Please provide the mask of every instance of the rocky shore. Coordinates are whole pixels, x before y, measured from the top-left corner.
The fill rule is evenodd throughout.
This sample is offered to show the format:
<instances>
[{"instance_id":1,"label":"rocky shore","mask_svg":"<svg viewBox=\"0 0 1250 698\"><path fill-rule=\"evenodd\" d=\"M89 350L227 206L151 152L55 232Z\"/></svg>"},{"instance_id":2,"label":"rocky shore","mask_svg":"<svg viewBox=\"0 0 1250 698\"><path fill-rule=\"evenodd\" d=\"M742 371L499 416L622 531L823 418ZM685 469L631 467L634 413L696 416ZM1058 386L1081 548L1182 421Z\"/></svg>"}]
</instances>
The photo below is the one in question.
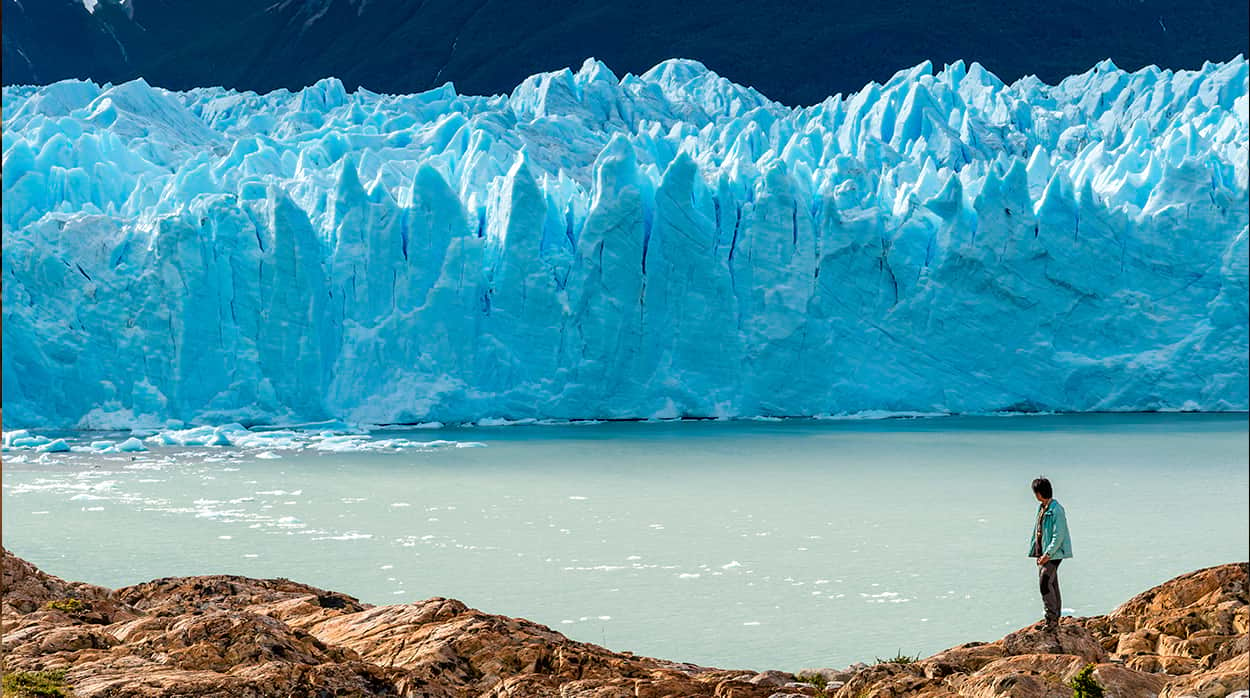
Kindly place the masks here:
<instances>
[{"instance_id":1,"label":"rocky shore","mask_svg":"<svg viewBox=\"0 0 1250 698\"><path fill-rule=\"evenodd\" d=\"M572 640L538 623L480 612L452 599L436 598L410 604L372 607L351 597L282 579L262 580L231 576L168 578L114 590L53 577L5 550L3 554L3 646L6 695L149 698L160 696L266 698L350 696L614 698L696 696L723 698L951 696L1072 697L1071 681L1083 670L1115 698L1216 698L1245 692L1250 671L1248 563L1227 564L1185 574L1136 596L1106 616L1064 619L1058 643L1032 625L992 642L971 642L922 659L796 672L725 670L638 656Z\"/></svg>"}]
</instances>

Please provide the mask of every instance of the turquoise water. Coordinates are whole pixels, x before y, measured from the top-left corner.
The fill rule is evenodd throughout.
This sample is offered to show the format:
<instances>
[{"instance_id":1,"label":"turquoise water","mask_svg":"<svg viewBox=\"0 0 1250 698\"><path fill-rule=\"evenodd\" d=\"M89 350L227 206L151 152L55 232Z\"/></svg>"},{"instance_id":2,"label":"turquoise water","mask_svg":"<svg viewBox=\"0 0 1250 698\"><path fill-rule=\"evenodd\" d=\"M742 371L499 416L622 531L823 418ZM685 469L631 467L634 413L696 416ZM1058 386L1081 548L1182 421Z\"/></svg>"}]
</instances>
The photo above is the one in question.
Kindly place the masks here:
<instances>
[{"instance_id":1,"label":"turquoise water","mask_svg":"<svg viewBox=\"0 0 1250 698\"><path fill-rule=\"evenodd\" d=\"M457 442L378 452L168 446L141 454L4 454L4 545L54 574L115 587L162 576L219 573L288 577L385 605L447 595L487 611L530 618L576 638L621 650L724 667L796 669L807 666L840 666L901 652L927 654L967 640L993 640L1041 617L1034 563L1024 555L1036 505L1028 483L1039 474L1050 476L1069 515L1076 557L1059 568L1064 606L1075 616L1103 613L1150 586L1198 567L1248 558L1248 434L1246 415L1090 415L848 421L706 422L490 427L376 432L373 438ZM101 437L75 434L77 444Z\"/></svg>"}]
</instances>

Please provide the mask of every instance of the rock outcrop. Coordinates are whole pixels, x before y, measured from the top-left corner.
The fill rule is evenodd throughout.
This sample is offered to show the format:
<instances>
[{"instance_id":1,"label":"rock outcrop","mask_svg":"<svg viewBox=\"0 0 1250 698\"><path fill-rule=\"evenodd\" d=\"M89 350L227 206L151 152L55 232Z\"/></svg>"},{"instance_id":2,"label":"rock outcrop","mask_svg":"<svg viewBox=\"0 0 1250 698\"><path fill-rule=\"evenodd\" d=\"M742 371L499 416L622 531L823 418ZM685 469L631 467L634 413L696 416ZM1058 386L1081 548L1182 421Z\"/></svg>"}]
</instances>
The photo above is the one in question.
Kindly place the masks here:
<instances>
[{"instance_id":1,"label":"rock outcrop","mask_svg":"<svg viewBox=\"0 0 1250 698\"><path fill-rule=\"evenodd\" d=\"M1071 698L1073 691L1067 684L1086 666L1093 664L1092 676L1114 698L1222 698L1247 689L1250 618L1249 565L1242 563L1212 567L1185 574L1136 596L1107 615L1083 618L1064 618L1057 636L1044 632L1039 624L1016 631L993 643L968 643L911 663L883 663L835 676L827 670L802 671L800 675L818 674L843 683L825 694L838 698L910 696L989 698Z\"/></svg>"},{"instance_id":2,"label":"rock outcrop","mask_svg":"<svg viewBox=\"0 0 1250 698\"><path fill-rule=\"evenodd\" d=\"M343 696L615 698L681 696L719 698L951 696L1071 697L1067 682L1090 663L1096 680L1117 698L1214 698L1247 689L1247 632L1250 620L1246 563L1218 566L1183 575L1132 599L1107 616L1065 619L1057 638L1032 625L992 643L967 643L921 660L787 673L722 670L637 656L573 640L531 621L483 613L452 599L436 598L416 603L374 607L347 596L282 579L260 580L230 576L168 578L114 590L52 577L5 550L3 554L3 651L7 672L64 671L64 681L77 697L236 696L240 697Z\"/></svg>"}]
</instances>

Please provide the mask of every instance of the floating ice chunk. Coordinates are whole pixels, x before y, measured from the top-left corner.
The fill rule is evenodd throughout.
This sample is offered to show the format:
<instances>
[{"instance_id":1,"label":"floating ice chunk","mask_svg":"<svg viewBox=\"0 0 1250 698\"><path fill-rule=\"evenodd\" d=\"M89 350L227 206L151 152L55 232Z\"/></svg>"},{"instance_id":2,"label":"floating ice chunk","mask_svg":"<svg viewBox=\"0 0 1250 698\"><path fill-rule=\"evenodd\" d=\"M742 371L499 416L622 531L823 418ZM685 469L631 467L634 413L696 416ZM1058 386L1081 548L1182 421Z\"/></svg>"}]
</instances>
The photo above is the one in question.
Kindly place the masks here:
<instances>
[{"instance_id":1,"label":"floating ice chunk","mask_svg":"<svg viewBox=\"0 0 1250 698\"><path fill-rule=\"evenodd\" d=\"M132 436L116 445L116 450L123 452L143 452L148 450L146 446L137 438Z\"/></svg>"},{"instance_id":2,"label":"floating ice chunk","mask_svg":"<svg viewBox=\"0 0 1250 698\"><path fill-rule=\"evenodd\" d=\"M19 430L4 431L2 434L2 443L4 448L18 447L25 444L24 440L30 437L30 432L25 429L17 429ZM19 444L20 439L23 443Z\"/></svg>"},{"instance_id":3,"label":"floating ice chunk","mask_svg":"<svg viewBox=\"0 0 1250 698\"><path fill-rule=\"evenodd\" d=\"M534 418L511 419L503 418L494 418L489 417L480 419L476 422L477 426L486 427L513 426L531 424L537 423L538 419Z\"/></svg>"},{"instance_id":4,"label":"floating ice chunk","mask_svg":"<svg viewBox=\"0 0 1250 698\"><path fill-rule=\"evenodd\" d=\"M35 447L35 451L43 453L53 453L68 452L72 449L64 439L59 439L49 440Z\"/></svg>"},{"instance_id":5,"label":"floating ice chunk","mask_svg":"<svg viewBox=\"0 0 1250 698\"><path fill-rule=\"evenodd\" d=\"M10 432L5 432L4 437L4 449L10 449L33 448L37 449L52 442L51 438L44 436L31 434L26 430L17 430Z\"/></svg>"},{"instance_id":6,"label":"floating ice chunk","mask_svg":"<svg viewBox=\"0 0 1250 698\"><path fill-rule=\"evenodd\" d=\"M313 431L323 434L348 433L355 433L361 431L356 427L354 427L340 420L326 420L326 421L289 425L287 429L307 431Z\"/></svg>"},{"instance_id":7,"label":"floating ice chunk","mask_svg":"<svg viewBox=\"0 0 1250 698\"><path fill-rule=\"evenodd\" d=\"M371 539L374 535L353 531L331 536L319 536L311 538L317 541L324 540L345 541L364 540Z\"/></svg>"}]
</instances>

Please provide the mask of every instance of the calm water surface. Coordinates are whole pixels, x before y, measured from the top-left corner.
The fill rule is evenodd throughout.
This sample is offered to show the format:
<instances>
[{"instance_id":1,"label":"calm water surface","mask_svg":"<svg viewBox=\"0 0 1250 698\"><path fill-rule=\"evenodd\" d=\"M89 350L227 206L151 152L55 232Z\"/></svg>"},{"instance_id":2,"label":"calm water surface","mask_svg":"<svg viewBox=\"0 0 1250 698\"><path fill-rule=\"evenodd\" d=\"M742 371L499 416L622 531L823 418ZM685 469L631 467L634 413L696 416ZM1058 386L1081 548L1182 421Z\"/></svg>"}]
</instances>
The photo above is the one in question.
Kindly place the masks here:
<instances>
[{"instance_id":1,"label":"calm water surface","mask_svg":"<svg viewBox=\"0 0 1250 698\"><path fill-rule=\"evenodd\" d=\"M164 447L140 454L4 454L4 545L52 573L114 587L163 576L217 573L288 577L384 605L446 595L491 612L530 618L578 639L645 654L727 667L796 669L807 666L841 666L899 652L927 654L968 640L991 640L1041 617L1034 564L1025 554L1036 505L1028 483L1039 474L1050 476L1069 514L1076 557L1060 567L1064 607L1073 615L1103 614L1135 593L1187 570L1248 558L1248 436L1246 415L1092 415L821 422L648 423L383 431L373 438L473 442L486 447L458 448L453 443L378 452L324 452L306 448ZM74 435L83 444L100 435Z\"/></svg>"}]
</instances>

